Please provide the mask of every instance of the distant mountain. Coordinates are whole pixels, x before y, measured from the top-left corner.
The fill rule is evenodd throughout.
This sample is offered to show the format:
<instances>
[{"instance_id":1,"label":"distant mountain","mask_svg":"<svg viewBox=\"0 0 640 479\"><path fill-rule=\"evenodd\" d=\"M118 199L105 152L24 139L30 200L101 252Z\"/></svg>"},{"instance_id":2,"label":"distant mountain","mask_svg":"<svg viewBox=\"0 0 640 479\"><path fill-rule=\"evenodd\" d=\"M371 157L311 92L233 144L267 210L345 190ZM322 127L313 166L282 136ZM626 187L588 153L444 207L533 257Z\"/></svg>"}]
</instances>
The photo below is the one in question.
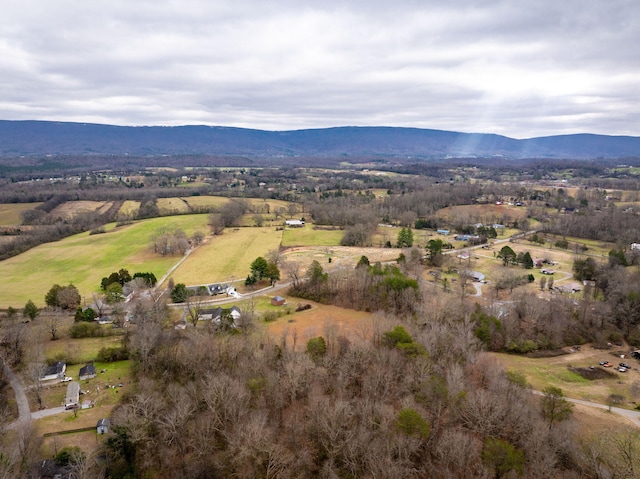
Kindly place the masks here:
<instances>
[{"instance_id":1,"label":"distant mountain","mask_svg":"<svg viewBox=\"0 0 640 479\"><path fill-rule=\"evenodd\" d=\"M640 137L581 134L543 137L520 140L492 134L475 134L425 129L393 127L342 127L286 131L268 131L217 126L135 127L79 123L36 121L0 121L0 157L35 157L47 155L120 155L143 156L176 155L218 155L260 158L291 157L301 156L308 157L396 157L422 159L463 158L467 157L542 158L560 158L583 159L640 157Z\"/></svg>"}]
</instances>

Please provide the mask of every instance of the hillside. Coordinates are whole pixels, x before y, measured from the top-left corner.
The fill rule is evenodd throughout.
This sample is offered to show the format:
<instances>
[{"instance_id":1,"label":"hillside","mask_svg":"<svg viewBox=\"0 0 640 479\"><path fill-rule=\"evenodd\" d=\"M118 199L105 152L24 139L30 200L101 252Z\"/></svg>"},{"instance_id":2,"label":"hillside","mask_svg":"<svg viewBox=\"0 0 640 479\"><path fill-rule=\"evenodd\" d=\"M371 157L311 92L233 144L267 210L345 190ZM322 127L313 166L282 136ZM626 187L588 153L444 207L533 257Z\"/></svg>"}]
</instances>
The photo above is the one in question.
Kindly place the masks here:
<instances>
[{"instance_id":1,"label":"hillside","mask_svg":"<svg viewBox=\"0 0 640 479\"><path fill-rule=\"evenodd\" d=\"M519 140L492 134L465 133L426 129L387 127L347 127L286 131L268 131L216 126L138 127L39 121L0 121L0 158L5 158L71 155L78 156L109 155L149 156L170 155L203 155L240 156L252 158L335 157L371 157L431 159L482 157L498 157L514 159L531 158L563 158L580 159L640 157L640 137L611 136L583 134L544 137Z\"/></svg>"}]
</instances>

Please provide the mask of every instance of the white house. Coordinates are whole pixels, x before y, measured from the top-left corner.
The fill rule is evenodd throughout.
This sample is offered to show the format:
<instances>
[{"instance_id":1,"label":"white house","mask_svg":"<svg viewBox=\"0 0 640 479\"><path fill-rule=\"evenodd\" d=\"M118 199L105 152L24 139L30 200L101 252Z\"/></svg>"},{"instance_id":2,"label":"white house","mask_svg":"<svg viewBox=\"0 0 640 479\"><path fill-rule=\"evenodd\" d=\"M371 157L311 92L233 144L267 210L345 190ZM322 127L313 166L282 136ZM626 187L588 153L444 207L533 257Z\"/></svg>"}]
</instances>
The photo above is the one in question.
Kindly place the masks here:
<instances>
[{"instance_id":1,"label":"white house","mask_svg":"<svg viewBox=\"0 0 640 479\"><path fill-rule=\"evenodd\" d=\"M46 381L58 379L62 379L65 377L66 367L66 363L59 361L47 367L44 372L42 377L39 379L42 381Z\"/></svg>"}]
</instances>

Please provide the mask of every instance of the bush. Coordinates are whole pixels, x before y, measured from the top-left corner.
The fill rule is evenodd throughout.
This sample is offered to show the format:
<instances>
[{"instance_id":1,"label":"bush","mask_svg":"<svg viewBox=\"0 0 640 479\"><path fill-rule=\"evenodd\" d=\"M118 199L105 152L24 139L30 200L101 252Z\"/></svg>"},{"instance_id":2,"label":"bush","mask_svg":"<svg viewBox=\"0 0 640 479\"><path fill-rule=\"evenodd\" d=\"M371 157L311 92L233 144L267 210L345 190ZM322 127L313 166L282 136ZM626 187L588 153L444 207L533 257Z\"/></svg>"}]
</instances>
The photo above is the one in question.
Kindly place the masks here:
<instances>
[{"instance_id":1,"label":"bush","mask_svg":"<svg viewBox=\"0 0 640 479\"><path fill-rule=\"evenodd\" d=\"M269 322L273 321L279 318L282 314L281 312L277 311L267 311L263 313L262 318L264 321Z\"/></svg>"},{"instance_id":2,"label":"bush","mask_svg":"<svg viewBox=\"0 0 640 479\"><path fill-rule=\"evenodd\" d=\"M56 465L61 467L81 462L84 458L84 453L79 446L69 446L63 448L55 455L54 460Z\"/></svg>"},{"instance_id":3,"label":"bush","mask_svg":"<svg viewBox=\"0 0 640 479\"><path fill-rule=\"evenodd\" d=\"M129 352L127 348L123 346L124 347L104 347L99 350L97 357L97 361L102 362L111 362L127 360L129 359Z\"/></svg>"},{"instance_id":4,"label":"bush","mask_svg":"<svg viewBox=\"0 0 640 479\"><path fill-rule=\"evenodd\" d=\"M105 331L101 326L102 325L95 323L80 322L76 323L70 328L69 333L71 338L81 338L98 337L102 337L107 335Z\"/></svg>"},{"instance_id":5,"label":"bush","mask_svg":"<svg viewBox=\"0 0 640 479\"><path fill-rule=\"evenodd\" d=\"M326 344L324 338L320 336L321 337L312 338L308 340L306 347L306 352L310 355L313 360L318 360L326 354Z\"/></svg>"}]
</instances>

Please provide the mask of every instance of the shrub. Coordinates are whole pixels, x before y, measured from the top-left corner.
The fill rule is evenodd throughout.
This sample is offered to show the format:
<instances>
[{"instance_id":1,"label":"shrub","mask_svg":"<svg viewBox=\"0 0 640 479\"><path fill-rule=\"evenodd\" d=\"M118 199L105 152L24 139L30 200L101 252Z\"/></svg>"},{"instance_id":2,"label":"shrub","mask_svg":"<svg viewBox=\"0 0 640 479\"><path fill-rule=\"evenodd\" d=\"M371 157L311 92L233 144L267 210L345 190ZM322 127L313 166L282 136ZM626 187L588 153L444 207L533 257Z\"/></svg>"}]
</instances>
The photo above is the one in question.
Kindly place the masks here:
<instances>
[{"instance_id":1,"label":"shrub","mask_svg":"<svg viewBox=\"0 0 640 479\"><path fill-rule=\"evenodd\" d=\"M122 346L123 347L104 347L99 350L97 357L97 361L102 362L112 362L125 360L129 359L129 352L126 347Z\"/></svg>"},{"instance_id":2,"label":"shrub","mask_svg":"<svg viewBox=\"0 0 640 479\"><path fill-rule=\"evenodd\" d=\"M100 326L102 325L95 323L79 322L74 324L73 324L69 331L70 337L75 338L102 337L106 335L105 330Z\"/></svg>"},{"instance_id":3,"label":"shrub","mask_svg":"<svg viewBox=\"0 0 640 479\"><path fill-rule=\"evenodd\" d=\"M63 448L55 455L54 459L56 466L67 466L71 464L75 464L79 463L83 460L85 456L83 452L80 447L76 446L68 446Z\"/></svg>"},{"instance_id":4,"label":"shrub","mask_svg":"<svg viewBox=\"0 0 640 479\"><path fill-rule=\"evenodd\" d=\"M308 340L306 347L306 352L310 355L313 360L318 360L326 354L326 344L324 338L320 336L321 337L312 338Z\"/></svg>"}]
</instances>

